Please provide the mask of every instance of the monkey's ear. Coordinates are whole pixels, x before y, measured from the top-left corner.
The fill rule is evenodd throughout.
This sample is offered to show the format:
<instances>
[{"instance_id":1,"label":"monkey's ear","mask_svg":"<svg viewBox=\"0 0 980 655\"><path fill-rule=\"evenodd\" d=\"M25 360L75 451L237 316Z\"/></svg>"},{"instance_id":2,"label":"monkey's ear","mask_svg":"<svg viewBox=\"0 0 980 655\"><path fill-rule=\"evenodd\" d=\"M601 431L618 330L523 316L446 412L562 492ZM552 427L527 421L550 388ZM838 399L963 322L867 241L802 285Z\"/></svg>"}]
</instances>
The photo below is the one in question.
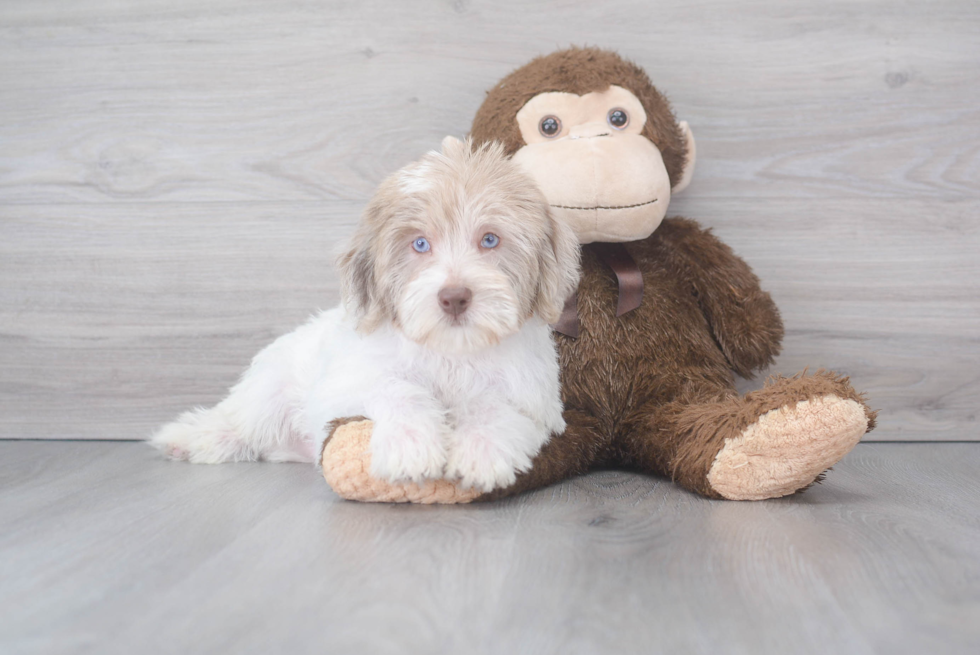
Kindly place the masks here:
<instances>
[{"instance_id":1,"label":"monkey's ear","mask_svg":"<svg viewBox=\"0 0 980 655\"><path fill-rule=\"evenodd\" d=\"M696 146L692 131L686 121L680 121L679 126L684 136L686 144L686 157L682 175L679 181L675 184L671 190L672 194L678 193L684 190L690 182L694 172L696 156Z\"/></svg>"},{"instance_id":2,"label":"monkey's ear","mask_svg":"<svg viewBox=\"0 0 980 655\"><path fill-rule=\"evenodd\" d=\"M371 240L361 229L355 233L351 243L338 260L338 267L340 272L342 303L357 319L358 329L369 333L380 324L381 313L378 290L374 270L374 255L371 244Z\"/></svg>"},{"instance_id":3,"label":"monkey's ear","mask_svg":"<svg viewBox=\"0 0 980 655\"><path fill-rule=\"evenodd\" d=\"M534 308L535 313L548 323L556 323L560 317L566 300L577 288L580 275L580 266L581 248L575 232L564 221L556 220L552 217L550 211L546 209L550 226L548 238L550 247L546 247L539 260L539 286Z\"/></svg>"}]
</instances>

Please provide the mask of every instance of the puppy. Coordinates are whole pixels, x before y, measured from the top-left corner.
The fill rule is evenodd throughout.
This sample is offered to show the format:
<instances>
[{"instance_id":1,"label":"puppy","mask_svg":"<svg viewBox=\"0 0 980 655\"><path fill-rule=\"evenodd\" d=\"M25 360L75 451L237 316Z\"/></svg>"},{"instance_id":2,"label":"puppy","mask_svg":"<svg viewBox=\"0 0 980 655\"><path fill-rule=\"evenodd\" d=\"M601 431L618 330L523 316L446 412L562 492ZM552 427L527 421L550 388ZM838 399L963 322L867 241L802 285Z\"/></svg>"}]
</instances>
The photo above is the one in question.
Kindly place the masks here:
<instances>
[{"instance_id":1,"label":"puppy","mask_svg":"<svg viewBox=\"0 0 980 655\"><path fill-rule=\"evenodd\" d=\"M551 218L546 201L534 183L493 144L473 150L471 142L446 137L440 154L434 151L385 180L365 210L349 249L341 256L342 304L317 316L261 351L228 397L213 408L187 412L152 436L150 442L173 458L205 463L246 460L317 461L329 421L342 417L363 415L375 421L370 445L372 475L395 483L443 476L484 491L513 484L550 436L564 431L557 358L548 323L555 322L578 281L579 244L571 229Z\"/></svg>"}]
</instances>

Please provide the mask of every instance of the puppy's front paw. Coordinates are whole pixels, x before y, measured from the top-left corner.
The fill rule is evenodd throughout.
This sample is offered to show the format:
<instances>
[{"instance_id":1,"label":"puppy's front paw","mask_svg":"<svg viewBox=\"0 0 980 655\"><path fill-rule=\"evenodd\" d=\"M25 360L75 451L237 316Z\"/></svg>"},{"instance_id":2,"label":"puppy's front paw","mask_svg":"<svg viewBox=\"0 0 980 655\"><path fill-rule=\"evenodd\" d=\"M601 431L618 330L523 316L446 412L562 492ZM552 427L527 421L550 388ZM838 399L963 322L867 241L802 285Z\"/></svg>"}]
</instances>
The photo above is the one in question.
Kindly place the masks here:
<instances>
[{"instance_id":1,"label":"puppy's front paw","mask_svg":"<svg viewBox=\"0 0 980 655\"><path fill-rule=\"evenodd\" d=\"M527 454L519 450L507 447L494 438L491 430L470 430L455 436L448 458L445 476L450 479L458 479L462 486L478 489L484 492L507 487L515 483L517 473L531 469L531 459Z\"/></svg>"},{"instance_id":2,"label":"puppy's front paw","mask_svg":"<svg viewBox=\"0 0 980 655\"><path fill-rule=\"evenodd\" d=\"M432 426L411 425L404 423L376 422L370 443L371 457L371 476L393 482L403 482L408 481L420 483L425 479L442 477L446 462L446 454L442 431Z\"/></svg>"}]
</instances>

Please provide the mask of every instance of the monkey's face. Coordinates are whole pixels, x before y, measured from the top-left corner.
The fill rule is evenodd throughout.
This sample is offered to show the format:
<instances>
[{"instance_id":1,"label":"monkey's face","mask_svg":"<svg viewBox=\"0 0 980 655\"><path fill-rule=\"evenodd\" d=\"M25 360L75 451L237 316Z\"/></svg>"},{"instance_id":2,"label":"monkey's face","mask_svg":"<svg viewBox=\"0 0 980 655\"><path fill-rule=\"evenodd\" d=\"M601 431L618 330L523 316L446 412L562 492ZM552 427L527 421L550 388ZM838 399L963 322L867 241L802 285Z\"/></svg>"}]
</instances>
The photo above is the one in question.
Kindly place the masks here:
<instances>
[{"instance_id":1,"label":"monkey's face","mask_svg":"<svg viewBox=\"0 0 980 655\"><path fill-rule=\"evenodd\" d=\"M602 91L579 95L563 92L547 92L536 95L518 111L516 118L525 144L512 156L537 182L552 208L554 215L573 227L581 243L630 241L646 238L658 227L664 216L671 197L670 180L659 149L643 132L648 117L641 101L627 89L613 85ZM685 122L681 124L689 145L688 165L675 191L686 185L693 162L693 140Z\"/></svg>"}]
</instances>

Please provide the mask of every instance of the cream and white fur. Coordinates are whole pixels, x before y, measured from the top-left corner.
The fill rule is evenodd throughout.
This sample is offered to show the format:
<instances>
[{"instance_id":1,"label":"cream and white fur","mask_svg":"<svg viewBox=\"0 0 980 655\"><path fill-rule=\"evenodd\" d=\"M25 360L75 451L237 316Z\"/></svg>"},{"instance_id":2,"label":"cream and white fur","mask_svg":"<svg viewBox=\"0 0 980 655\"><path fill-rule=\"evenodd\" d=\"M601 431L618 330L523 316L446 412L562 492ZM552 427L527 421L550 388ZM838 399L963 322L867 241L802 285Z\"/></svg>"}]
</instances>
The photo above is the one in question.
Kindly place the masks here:
<instances>
[{"instance_id":1,"label":"cream and white fur","mask_svg":"<svg viewBox=\"0 0 980 655\"><path fill-rule=\"evenodd\" d=\"M344 301L261 351L227 398L214 407L185 413L151 437L151 442L173 458L205 463L246 460L317 461L329 422L337 418L362 415L374 420L371 448L372 476L395 482L445 477L485 491L512 484L552 434L563 432L558 362L548 323L558 319L564 301L577 284L579 248L574 232L551 218L547 204L536 185L494 145L473 149L470 142L446 138L440 152L432 152L386 179L367 207L348 251L340 257ZM453 314L443 297L446 289L456 290ZM418 253L417 240L424 238L429 250ZM471 294L459 313L461 291Z\"/></svg>"}]
</instances>

